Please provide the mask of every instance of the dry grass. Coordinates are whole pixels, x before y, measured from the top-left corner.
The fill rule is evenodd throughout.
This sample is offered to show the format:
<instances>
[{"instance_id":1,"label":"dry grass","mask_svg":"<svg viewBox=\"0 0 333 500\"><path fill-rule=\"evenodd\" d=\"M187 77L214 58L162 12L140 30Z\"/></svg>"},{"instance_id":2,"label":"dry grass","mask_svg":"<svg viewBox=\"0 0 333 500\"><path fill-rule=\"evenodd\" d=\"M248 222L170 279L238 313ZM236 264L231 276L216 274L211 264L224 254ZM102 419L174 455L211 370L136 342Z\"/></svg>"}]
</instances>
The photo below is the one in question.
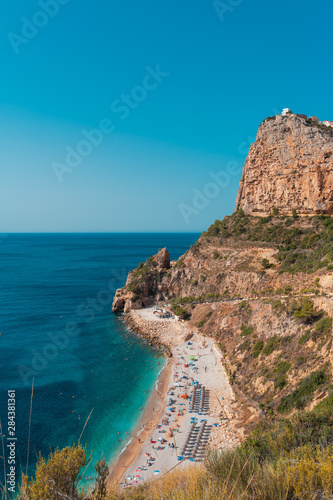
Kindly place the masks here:
<instances>
[{"instance_id":1,"label":"dry grass","mask_svg":"<svg viewBox=\"0 0 333 500\"><path fill-rule=\"evenodd\" d=\"M271 500L286 500L288 496L288 478L286 474L286 467L280 467L274 468L268 464L258 468L251 456L232 452L227 454L212 453L205 466L190 467L184 470L175 471L157 480L152 481L142 486L126 491L119 495L115 493L111 494L110 499L115 500L248 500L252 499Z\"/></svg>"}]
</instances>

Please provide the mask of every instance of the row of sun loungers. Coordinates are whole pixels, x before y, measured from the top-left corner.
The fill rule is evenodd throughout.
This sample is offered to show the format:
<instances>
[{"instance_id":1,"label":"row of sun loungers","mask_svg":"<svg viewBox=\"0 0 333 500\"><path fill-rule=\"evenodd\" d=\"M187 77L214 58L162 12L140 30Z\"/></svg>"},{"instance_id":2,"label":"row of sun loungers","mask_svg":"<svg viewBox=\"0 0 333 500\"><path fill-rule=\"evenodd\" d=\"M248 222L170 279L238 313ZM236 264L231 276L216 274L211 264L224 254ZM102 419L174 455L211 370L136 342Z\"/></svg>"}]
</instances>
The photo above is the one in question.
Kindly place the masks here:
<instances>
[{"instance_id":1,"label":"row of sun loungers","mask_svg":"<svg viewBox=\"0 0 333 500\"><path fill-rule=\"evenodd\" d=\"M191 413L195 412L200 415L205 414L209 411L209 390L206 390L204 386L198 385L199 386L194 385L192 394L190 398L190 403L189 412Z\"/></svg>"},{"instance_id":2,"label":"row of sun loungers","mask_svg":"<svg viewBox=\"0 0 333 500\"><path fill-rule=\"evenodd\" d=\"M205 449L207 445L209 436L211 430L211 426L207 424L207 420L202 420L198 426L196 422L195 418L191 423L190 429L181 452L181 455L177 456L178 460L188 459L191 461L203 461L205 453Z\"/></svg>"}]
</instances>

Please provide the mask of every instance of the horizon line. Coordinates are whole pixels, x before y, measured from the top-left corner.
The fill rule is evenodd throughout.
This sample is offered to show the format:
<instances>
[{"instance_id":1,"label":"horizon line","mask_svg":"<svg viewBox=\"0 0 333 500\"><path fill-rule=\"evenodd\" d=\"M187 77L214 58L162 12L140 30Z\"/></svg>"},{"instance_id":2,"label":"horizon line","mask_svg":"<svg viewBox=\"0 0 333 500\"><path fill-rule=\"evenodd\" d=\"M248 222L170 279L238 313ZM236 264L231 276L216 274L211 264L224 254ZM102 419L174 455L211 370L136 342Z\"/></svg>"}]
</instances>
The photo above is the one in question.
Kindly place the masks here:
<instances>
[{"instance_id":1,"label":"horizon line","mask_svg":"<svg viewBox=\"0 0 333 500\"><path fill-rule=\"evenodd\" d=\"M0 232L0 237L1 235L30 234L191 234L202 233L204 230L198 230L194 231L34 231L22 232L24 231L18 232Z\"/></svg>"}]
</instances>

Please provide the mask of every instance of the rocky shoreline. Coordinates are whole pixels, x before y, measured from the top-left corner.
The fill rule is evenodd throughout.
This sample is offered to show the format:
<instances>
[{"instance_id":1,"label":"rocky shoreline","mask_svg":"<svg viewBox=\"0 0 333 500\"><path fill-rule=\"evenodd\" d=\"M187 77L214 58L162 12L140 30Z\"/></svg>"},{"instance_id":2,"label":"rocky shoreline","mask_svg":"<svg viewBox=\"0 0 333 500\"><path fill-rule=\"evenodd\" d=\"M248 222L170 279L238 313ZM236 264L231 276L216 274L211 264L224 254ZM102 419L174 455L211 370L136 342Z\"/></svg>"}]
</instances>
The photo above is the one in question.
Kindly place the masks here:
<instances>
[{"instance_id":1,"label":"rocky shoreline","mask_svg":"<svg viewBox=\"0 0 333 500\"><path fill-rule=\"evenodd\" d=\"M148 340L148 344L157 348L161 350L167 357L172 358L172 353L171 346L161 340L161 335L165 329L165 323L158 321L148 321L142 318L135 310L131 310L125 315L124 319L128 327L135 333Z\"/></svg>"}]
</instances>

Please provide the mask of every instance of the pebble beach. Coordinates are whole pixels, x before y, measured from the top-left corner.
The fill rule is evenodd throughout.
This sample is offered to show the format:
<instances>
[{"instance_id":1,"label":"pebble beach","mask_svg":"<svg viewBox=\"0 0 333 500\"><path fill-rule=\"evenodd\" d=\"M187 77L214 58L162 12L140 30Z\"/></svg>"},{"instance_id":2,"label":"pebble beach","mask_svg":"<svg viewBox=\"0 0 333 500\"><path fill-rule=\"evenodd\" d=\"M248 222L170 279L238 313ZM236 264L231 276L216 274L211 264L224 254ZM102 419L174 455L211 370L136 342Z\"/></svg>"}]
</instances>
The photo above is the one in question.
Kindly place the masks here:
<instances>
[{"instance_id":1,"label":"pebble beach","mask_svg":"<svg viewBox=\"0 0 333 500\"><path fill-rule=\"evenodd\" d=\"M242 437L241 431L234 426L233 422L237 404L221 361L221 352L211 338L188 332L185 325L173 318L156 318L153 308L131 311L131 323L136 322L137 330L148 336L157 338L159 342L167 347L171 356L161 373L154 392L151 396L140 423L127 447L110 468L110 482L124 488L131 487L151 479L160 477L174 469L197 465L203 460L208 448L227 449L232 448L239 444Z\"/></svg>"}]
</instances>

